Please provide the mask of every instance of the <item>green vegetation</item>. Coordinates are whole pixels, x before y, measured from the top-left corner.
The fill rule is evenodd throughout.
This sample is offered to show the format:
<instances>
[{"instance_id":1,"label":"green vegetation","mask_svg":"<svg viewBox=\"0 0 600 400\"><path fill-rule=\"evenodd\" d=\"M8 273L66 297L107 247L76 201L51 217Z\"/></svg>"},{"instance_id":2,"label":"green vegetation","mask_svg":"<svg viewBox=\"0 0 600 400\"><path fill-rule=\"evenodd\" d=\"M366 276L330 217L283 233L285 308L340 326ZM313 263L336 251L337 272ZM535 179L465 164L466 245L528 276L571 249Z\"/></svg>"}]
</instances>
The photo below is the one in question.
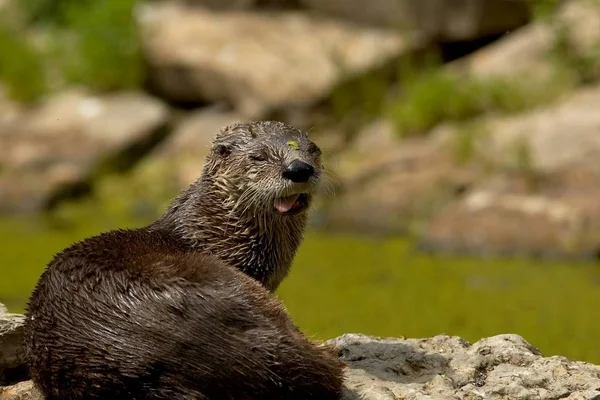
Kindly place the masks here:
<instances>
[{"instance_id":1,"label":"green vegetation","mask_svg":"<svg viewBox=\"0 0 600 400\"><path fill-rule=\"evenodd\" d=\"M554 98L566 86L557 72L553 86L537 85L519 81L497 78L482 78L463 76L458 76L440 68L430 68L426 71L415 75L410 79L404 80L402 91L398 97L389 104L388 115L394 123L400 137L424 134L439 123L446 121L466 121L488 113L513 113L534 107Z\"/></svg>"},{"instance_id":2,"label":"green vegetation","mask_svg":"<svg viewBox=\"0 0 600 400\"><path fill-rule=\"evenodd\" d=\"M98 92L102 92L139 87L145 78L138 34L133 16L133 7L142 0L63 1L59 2L53 0L21 0L17 5L24 16L23 20L32 25L19 26L18 32L4 20L0 20L0 52L2 59L0 66L0 79L9 87L11 96L20 101L34 101L46 92L48 76L52 74L53 82L58 82L65 86L80 84ZM44 37L44 44L35 48L29 43L30 39L22 32L27 32L33 25ZM12 21L11 25L20 25Z\"/></svg>"},{"instance_id":3,"label":"green vegetation","mask_svg":"<svg viewBox=\"0 0 600 400\"><path fill-rule=\"evenodd\" d=\"M139 1L135 0L103 0L88 2L68 2L69 6L65 7L63 16L64 22L62 28L57 31L56 58L68 83L82 84L96 91L108 91L138 87L143 81L143 72L138 34L132 15L134 5Z\"/></svg>"},{"instance_id":4,"label":"green vegetation","mask_svg":"<svg viewBox=\"0 0 600 400\"><path fill-rule=\"evenodd\" d=\"M43 62L33 47L16 29L5 26L0 23L0 80L6 87L7 93L10 97L22 102L27 103L35 100L45 93L48 87L45 77Z\"/></svg>"},{"instance_id":5,"label":"green vegetation","mask_svg":"<svg viewBox=\"0 0 600 400\"><path fill-rule=\"evenodd\" d=\"M97 2L93 0L19 0L21 8L27 22L31 23L47 25L48 24L63 24L66 19L66 15L72 7L77 6L87 7Z\"/></svg>"},{"instance_id":6,"label":"green vegetation","mask_svg":"<svg viewBox=\"0 0 600 400\"><path fill-rule=\"evenodd\" d=\"M352 236L334 236L311 233L300 250L291 273L278 292L295 320L308 334L317 338L328 338L347 332L357 332L385 336L425 337L443 333L462 336L472 341L481 337L502 333L519 333L547 355L559 354L600 363L600 350L597 345L597 333L600 329L600 321L590 314L600 300L598 286L600 271L596 265L534 262L524 260L486 261L461 258L436 258L412 253L410 244L402 240L378 240ZM50 229L40 220L0 220L0 235L2 246L0 253L0 301L6 303L12 311L22 311L28 296L45 265L55 252L74 241L106 229L141 225L142 221L94 211L75 219L86 224L64 221L60 224L54 222Z\"/></svg>"}]
</instances>

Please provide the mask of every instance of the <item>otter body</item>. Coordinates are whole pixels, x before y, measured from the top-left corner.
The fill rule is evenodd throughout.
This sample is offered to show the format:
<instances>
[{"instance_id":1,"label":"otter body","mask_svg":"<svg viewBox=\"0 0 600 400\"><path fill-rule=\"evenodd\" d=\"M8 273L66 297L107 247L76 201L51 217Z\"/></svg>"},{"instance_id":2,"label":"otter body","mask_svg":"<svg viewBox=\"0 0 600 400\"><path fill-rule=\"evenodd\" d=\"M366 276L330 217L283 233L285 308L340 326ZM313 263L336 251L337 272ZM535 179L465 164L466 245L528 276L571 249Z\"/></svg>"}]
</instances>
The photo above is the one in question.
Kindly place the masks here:
<instances>
[{"instance_id":1,"label":"otter body","mask_svg":"<svg viewBox=\"0 0 600 400\"><path fill-rule=\"evenodd\" d=\"M319 149L301 132L281 123L261 122L228 126L217 135L200 178L178 197L163 216L148 227L104 233L75 244L55 256L42 275L30 299L25 326L25 344L32 379L47 399L336 399L341 395L343 365L331 349L311 342L293 324L282 305L272 294L287 273L307 222L305 212L318 185L321 167Z\"/></svg>"}]
</instances>

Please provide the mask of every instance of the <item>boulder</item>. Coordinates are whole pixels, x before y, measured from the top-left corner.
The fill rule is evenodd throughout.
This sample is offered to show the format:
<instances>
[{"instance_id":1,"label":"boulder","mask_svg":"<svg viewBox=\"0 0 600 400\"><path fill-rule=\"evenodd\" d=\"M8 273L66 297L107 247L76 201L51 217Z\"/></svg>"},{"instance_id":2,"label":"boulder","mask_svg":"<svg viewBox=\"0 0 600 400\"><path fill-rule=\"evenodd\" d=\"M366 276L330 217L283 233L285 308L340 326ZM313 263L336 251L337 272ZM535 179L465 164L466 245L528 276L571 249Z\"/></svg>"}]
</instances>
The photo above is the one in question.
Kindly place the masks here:
<instances>
[{"instance_id":1,"label":"boulder","mask_svg":"<svg viewBox=\"0 0 600 400\"><path fill-rule=\"evenodd\" d=\"M321 227L331 230L351 230L361 232L403 234L412 230L414 226L440 207L451 201L477 177L477 171L465 165L460 165L455 162L451 153L444 147L443 142L434 137L417 137L400 140L396 135L392 124L387 120L379 120L365 127L346 148L327 162L329 169L333 169L337 187L336 194L323 209L324 215L319 218L322 222Z\"/></svg>"},{"instance_id":2,"label":"boulder","mask_svg":"<svg viewBox=\"0 0 600 400\"><path fill-rule=\"evenodd\" d=\"M546 79L554 72L556 60L549 56L555 49L556 42L561 40L566 41L571 56L588 57L599 52L600 44L600 3L596 1L580 0L572 0L564 2L552 18L537 20L493 43L459 60L455 64L458 69L470 75L480 77L525 78L532 79ZM597 60L598 68L600 68L600 60ZM565 61L563 55L557 55Z\"/></svg>"},{"instance_id":3,"label":"boulder","mask_svg":"<svg viewBox=\"0 0 600 400\"><path fill-rule=\"evenodd\" d=\"M513 175L496 177L476 186L461 198L445 206L429 220L420 236L419 244L422 249L439 253L466 253L487 256L529 256L554 259L561 258L596 259L600 250L600 207L597 200L600 195L600 171L580 168L568 168L563 171L536 177L517 176Z\"/></svg>"},{"instance_id":4,"label":"boulder","mask_svg":"<svg viewBox=\"0 0 600 400\"><path fill-rule=\"evenodd\" d=\"M48 97L40 106L12 114L0 120L0 213L33 212L53 206L61 198L85 189L91 178L107 170L128 168L166 134L169 117L168 108L159 101L141 93L125 92L100 96L92 95L80 90L74 89Z\"/></svg>"},{"instance_id":5,"label":"boulder","mask_svg":"<svg viewBox=\"0 0 600 400\"><path fill-rule=\"evenodd\" d=\"M362 0L299 0L308 8L327 15L345 19L359 23L396 28L414 30L424 35L428 39L442 42L475 40L482 37L500 34L513 30L527 23L530 18L530 8L525 1L483 0L372 0L366 8Z\"/></svg>"},{"instance_id":6,"label":"boulder","mask_svg":"<svg viewBox=\"0 0 600 400\"><path fill-rule=\"evenodd\" d=\"M24 316L17 314L8 313L4 305L0 303L0 385L4 385L26 379L28 375L25 368L21 345L23 330Z\"/></svg>"},{"instance_id":7,"label":"boulder","mask_svg":"<svg viewBox=\"0 0 600 400\"><path fill-rule=\"evenodd\" d=\"M140 27L143 50L149 66L151 84L160 95L177 102L205 102L224 101L234 107L244 117L256 119L271 109L308 106L325 98L335 84L346 78L379 66L397 57L413 45L396 32L378 28L360 28L338 21L324 19L293 11L264 13L256 12L216 12L198 7L188 7L177 2L155 2L139 6L135 17Z\"/></svg>"}]
</instances>

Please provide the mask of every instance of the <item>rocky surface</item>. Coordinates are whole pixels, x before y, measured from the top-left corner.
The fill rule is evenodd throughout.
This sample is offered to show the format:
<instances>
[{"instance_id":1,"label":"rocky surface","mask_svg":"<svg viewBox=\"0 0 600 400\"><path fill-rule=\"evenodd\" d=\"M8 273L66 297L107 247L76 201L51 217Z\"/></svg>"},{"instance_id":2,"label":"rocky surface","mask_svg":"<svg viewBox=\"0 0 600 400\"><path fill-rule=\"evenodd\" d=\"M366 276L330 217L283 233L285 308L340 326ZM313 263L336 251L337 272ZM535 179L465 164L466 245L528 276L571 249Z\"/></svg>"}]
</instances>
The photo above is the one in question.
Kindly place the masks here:
<instances>
[{"instance_id":1,"label":"rocky surface","mask_svg":"<svg viewBox=\"0 0 600 400\"><path fill-rule=\"evenodd\" d=\"M157 2L138 8L137 19L141 30L143 47L151 69L152 83L160 95L177 102L200 102L225 101L235 107L244 116L254 118L273 108L311 104L324 98L334 85L347 76L359 73L390 60L410 48L410 44L394 31L377 28L360 28L337 21L312 17L300 12L275 12L267 14L235 11L215 13L202 8L188 8L176 2Z\"/></svg>"},{"instance_id":2,"label":"rocky surface","mask_svg":"<svg viewBox=\"0 0 600 400\"><path fill-rule=\"evenodd\" d=\"M520 336L512 334L500 335L482 339L473 344L459 337L440 335L423 339L380 338L357 334L346 334L329 341L337 347L340 357L348 363L343 400L446 399L482 400L487 399L525 400L534 399L544 400L557 399L584 400L600 399L600 366L568 359L560 356L544 357ZM0 316L0 370L6 370L6 354L13 353L22 317L12 315L12 330L4 328L7 316ZM37 400L41 398L30 381L13 381L11 386L0 387L0 400Z\"/></svg>"},{"instance_id":3,"label":"rocky surface","mask_svg":"<svg viewBox=\"0 0 600 400\"><path fill-rule=\"evenodd\" d=\"M584 400L600 399L600 367L592 364L570 360L560 356L544 357L520 336L512 334L500 335L482 339L472 344L458 337L441 335L425 339L376 338L358 334L347 334L332 340L337 346L342 357L350 366L346 378L346 400L363 399L383 400L406 399L453 399L476 400L491 399L524 400L535 399L544 400L557 399Z\"/></svg>"},{"instance_id":4,"label":"rocky surface","mask_svg":"<svg viewBox=\"0 0 600 400\"><path fill-rule=\"evenodd\" d=\"M48 98L40 106L11 113L4 113L0 121L0 213L7 213L39 211L52 205L53 201L65 193L81 190L92 177L104 169L124 169L136 161L161 137L165 135L169 119L169 110L162 102L140 93L120 93L101 96L92 95L80 90L71 90Z\"/></svg>"},{"instance_id":5,"label":"rocky surface","mask_svg":"<svg viewBox=\"0 0 600 400\"><path fill-rule=\"evenodd\" d=\"M32 381L23 381L13 385L4 387L0 387L0 399L5 400L43 400L43 397L35 388Z\"/></svg>"}]
</instances>

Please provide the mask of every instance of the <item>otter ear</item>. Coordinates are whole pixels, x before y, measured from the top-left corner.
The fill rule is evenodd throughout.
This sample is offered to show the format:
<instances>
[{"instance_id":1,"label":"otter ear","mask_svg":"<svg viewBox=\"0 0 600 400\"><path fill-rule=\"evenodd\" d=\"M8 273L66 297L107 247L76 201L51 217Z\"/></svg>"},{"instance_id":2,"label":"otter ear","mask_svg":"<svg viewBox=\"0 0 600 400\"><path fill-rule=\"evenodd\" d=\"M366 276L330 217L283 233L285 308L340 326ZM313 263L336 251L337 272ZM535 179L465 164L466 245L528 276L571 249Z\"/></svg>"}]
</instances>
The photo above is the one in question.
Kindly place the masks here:
<instances>
[{"instance_id":1,"label":"otter ear","mask_svg":"<svg viewBox=\"0 0 600 400\"><path fill-rule=\"evenodd\" d=\"M227 144L222 143L218 143L213 146L213 152L220 157L227 157L231 152L231 146Z\"/></svg>"}]
</instances>

